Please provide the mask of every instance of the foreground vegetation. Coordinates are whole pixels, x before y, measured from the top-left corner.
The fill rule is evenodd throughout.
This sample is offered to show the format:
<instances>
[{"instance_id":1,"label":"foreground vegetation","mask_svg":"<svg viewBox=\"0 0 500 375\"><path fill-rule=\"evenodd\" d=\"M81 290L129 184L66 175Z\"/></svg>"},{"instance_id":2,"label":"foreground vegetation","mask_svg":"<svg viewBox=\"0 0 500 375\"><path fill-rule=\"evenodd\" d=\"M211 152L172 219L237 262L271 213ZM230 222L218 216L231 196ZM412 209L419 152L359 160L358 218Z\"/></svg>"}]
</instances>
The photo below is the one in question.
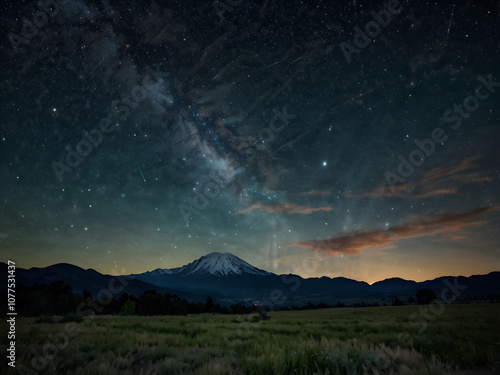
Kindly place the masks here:
<instances>
[{"instance_id":1,"label":"foreground vegetation","mask_svg":"<svg viewBox=\"0 0 500 375\"><path fill-rule=\"evenodd\" d=\"M258 315L240 315L152 316L87 316L79 323L67 316L64 323L49 319L23 318L17 321L16 331L17 370L7 370L8 374L144 374L360 374L368 373L421 374L451 373L459 369L483 369L490 373L498 373L500 369L500 304L496 303L445 305L442 310L426 310L429 306L375 307L272 312L269 320L259 320Z\"/></svg>"}]
</instances>

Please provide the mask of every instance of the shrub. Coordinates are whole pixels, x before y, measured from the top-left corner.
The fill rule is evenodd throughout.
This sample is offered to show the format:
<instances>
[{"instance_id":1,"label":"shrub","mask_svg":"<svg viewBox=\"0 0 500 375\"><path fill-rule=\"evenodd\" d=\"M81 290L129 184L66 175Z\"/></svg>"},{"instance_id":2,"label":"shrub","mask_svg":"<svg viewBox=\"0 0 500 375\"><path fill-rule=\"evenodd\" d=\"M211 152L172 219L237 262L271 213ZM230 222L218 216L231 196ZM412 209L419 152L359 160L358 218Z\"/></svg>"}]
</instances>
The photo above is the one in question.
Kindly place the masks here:
<instances>
[{"instance_id":1,"label":"shrub","mask_svg":"<svg viewBox=\"0 0 500 375\"><path fill-rule=\"evenodd\" d=\"M416 299L417 297L418 304L430 304L435 298L436 300L436 295L434 291L427 288L423 288L425 289L419 289L416 294Z\"/></svg>"}]
</instances>

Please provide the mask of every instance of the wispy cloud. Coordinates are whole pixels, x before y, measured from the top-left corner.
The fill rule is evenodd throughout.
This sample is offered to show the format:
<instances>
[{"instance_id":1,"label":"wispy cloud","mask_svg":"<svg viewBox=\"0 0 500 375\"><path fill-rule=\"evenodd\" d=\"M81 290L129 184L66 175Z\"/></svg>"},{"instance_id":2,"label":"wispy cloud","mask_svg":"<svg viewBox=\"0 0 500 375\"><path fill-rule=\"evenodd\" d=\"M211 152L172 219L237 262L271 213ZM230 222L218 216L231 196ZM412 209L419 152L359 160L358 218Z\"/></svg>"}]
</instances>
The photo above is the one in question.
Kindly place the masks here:
<instances>
[{"instance_id":1,"label":"wispy cloud","mask_svg":"<svg viewBox=\"0 0 500 375\"><path fill-rule=\"evenodd\" d=\"M297 195L302 196L327 196L331 194L331 192L327 191L315 190L311 190L313 191L304 192Z\"/></svg>"},{"instance_id":2,"label":"wispy cloud","mask_svg":"<svg viewBox=\"0 0 500 375\"><path fill-rule=\"evenodd\" d=\"M477 221L471 222L471 219L481 216L500 209L498 206L487 206L464 212L456 212L440 214L430 214L418 216L415 221L398 226L391 227L384 229L377 229L366 231L355 231L337 236L332 238L299 242L299 243L287 246L292 247L307 248L325 253L329 256L344 255L354 255L362 253L364 249L372 248L380 246L390 246L399 241L410 238L437 235L442 234L447 235L442 239L455 240L460 239L461 235L450 237L453 232L456 232L466 227L484 224L484 222Z\"/></svg>"},{"instance_id":3,"label":"wispy cloud","mask_svg":"<svg viewBox=\"0 0 500 375\"><path fill-rule=\"evenodd\" d=\"M434 240L435 241L441 242L444 241L455 241L465 239L469 238L467 237L469 236L457 235L449 235L442 238Z\"/></svg>"},{"instance_id":4,"label":"wispy cloud","mask_svg":"<svg viewBox=\"0 0 500 375\"><path fill-rule=\"evenodd\" d=\"M255 210L268 212L269 213L281 212L285 212L289 214L310 214L314 212L323 211L329 211L333 210L333 207L329 206L320 207L316 208L311 207L292 203L288 203L268 204L256 203L246 209L233 213L233 215L241 215Z\"/></svg>"},{"instance_id":5,"label":"wispy cloud","mask_svg":"<svg viewBox=\"0 0 500 375\"><path fill-rule=\"evenodd\" d=\"M441 195L451 195L458 194L457 185L467 183L479 183L493 180L492 178L481 172L470 170L478 168L477 160L483 156L479 155L450 163L440 167L435 168L425 174L422 179L413 182L409 182L391 187L383 186L370 190L343 194L347 197L392 197L412 199L421 199Z\"/></svg>"}]
</instances>

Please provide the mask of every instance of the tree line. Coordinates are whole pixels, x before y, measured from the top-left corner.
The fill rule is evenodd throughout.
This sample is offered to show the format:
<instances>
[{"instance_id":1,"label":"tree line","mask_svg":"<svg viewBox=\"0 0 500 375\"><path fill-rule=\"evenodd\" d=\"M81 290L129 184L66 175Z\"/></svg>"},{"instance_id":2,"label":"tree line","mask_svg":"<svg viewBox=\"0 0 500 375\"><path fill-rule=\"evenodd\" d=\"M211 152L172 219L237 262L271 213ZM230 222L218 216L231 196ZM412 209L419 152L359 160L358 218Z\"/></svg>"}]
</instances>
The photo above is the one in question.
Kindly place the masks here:
<instances>
[{"instance_id":1,"label":"tree line","mask_svg":"<svg viewBox=\"0 0 500 375\"><path fill-rule=\"evenodd\" d=\"M215 302L209 295L204 302L190 302L170 293L163 294L153 290L148 290L137 297L126 293L122 294L119 298L112 298L96 300L89 291L84 290L82 294L74 294L70 286L62 281L55 281L50 284L28 286L20 285L16 286L16 308L18 315L24 316L63 315L79 312L82 305L88 306L86 314L93 312L98 315L180 315L210 313L219 314L248 314L259 310L258 306L247 306L241 303L237 303L228 307ZM410 296L405 303L396 296L389 305L395 306L421 304L430 304L436 297L435 291L425 288L417 291L415 296ZM319 309L339 307L349 307L340 301L332 305L322 302L315 304L310 302L303 306L283 306L278 310L296 310ZM7 310L7 295L6 290L1 295L0 305ZM350 307L358 307L381 306L377 303L369 304L363 302L350 305ZM481 300L494 300L490 295L478 299ZM475 297L469 300L479 300ZM467 299L462 299L462 302L467 302Z\"/></svg>"},{"instance_id":2,"label":"tree line","mask_svg":"<svg viewBox=\"0 0 500 375\"><path fill-rule=\"evenodd\" d=\"M84 302L96 315L182 315L207 313L230 314L247 314L255 311L255 307L237 303L229 307L215 303L212 297L208 296L205 302L191 302L169 293L165 294L159 293L155 290L148 290L137 297L124 293L118 298L112 298L96 301L90 292L84 289L83 294L74 294L70 286L62 281L55 281L48 285L42 285L36 284L32 286L17 285L16 290L16 308L18 315L25 316L60 315L64 315L77 312ZM7 298L6 293L2 293L1 305L7 307Z\"/></svg>"}]
</instances>

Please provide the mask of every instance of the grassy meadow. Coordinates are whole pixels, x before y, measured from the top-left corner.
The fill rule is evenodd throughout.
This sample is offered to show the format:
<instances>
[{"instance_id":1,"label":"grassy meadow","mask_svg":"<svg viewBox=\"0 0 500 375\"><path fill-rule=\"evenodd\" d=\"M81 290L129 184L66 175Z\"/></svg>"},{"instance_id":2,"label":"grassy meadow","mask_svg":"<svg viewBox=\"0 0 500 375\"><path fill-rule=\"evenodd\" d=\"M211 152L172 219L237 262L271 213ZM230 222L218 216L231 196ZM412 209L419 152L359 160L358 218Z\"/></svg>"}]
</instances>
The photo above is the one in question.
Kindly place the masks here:
<instances>
[{"instance_id":1,"label":"grassy meadow","mask_svg":"<svg viewBox=\"0 0 500 375\"><path fill-rule=\"evenodd\" d=\"M62 322L33 318L18 318L16 328L16 369L8 369L6 374L145 374L387 374L415 374L472 373L489 374L500 373L500 303L443 305L441 310L429 310L429 306L415 306L360 308L345 308L314 310L271 312L269 320L258 320L257 315L243 315L153 316L102 316L86 317L80 323ZM3 318L3 333L8 329Z\"/></svg>"}]
</instances>

